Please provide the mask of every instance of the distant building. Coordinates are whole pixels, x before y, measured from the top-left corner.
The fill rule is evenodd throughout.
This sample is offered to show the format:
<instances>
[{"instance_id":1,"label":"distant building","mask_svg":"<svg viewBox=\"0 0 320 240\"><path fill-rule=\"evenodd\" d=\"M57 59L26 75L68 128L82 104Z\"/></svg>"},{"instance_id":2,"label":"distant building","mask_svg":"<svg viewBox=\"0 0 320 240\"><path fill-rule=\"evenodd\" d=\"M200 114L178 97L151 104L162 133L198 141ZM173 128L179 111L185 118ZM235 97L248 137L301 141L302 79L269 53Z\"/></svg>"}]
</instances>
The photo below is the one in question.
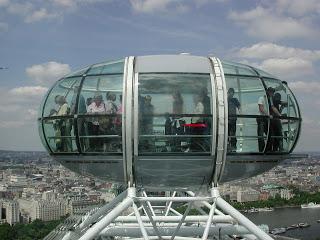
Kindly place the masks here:
<instances>
[{"instance_id":1,"label":"distant building","mask_svg":"<svg viewBox=\"0 0 320 240\"><path fill-rule=\"evenodd\" d=\"M286 189L281 189L280 192L280 196L283 200L284 199L288 200L294 197L294 193L293 195L292 190Z\"/></svg>"},{"instance_id":2,"label":"distant building","mask_svg":"<svg viewBox=\"0 0 320 240\"><path fill-rule=\"evenodd\" d=\"M67 213L72 214L81 214L95 207L101 207L102 203L101 201L94 201L87 199L83 199L81 200L73 200L69 201L67 208Z\"/></svg>"},{"instance_id":3,"label":"distant building","mask_svg":"<svg viewBox=\"0 0 320 240\"><path fill-rule=\"evenodd\" d=\"M237 202L243 203L244 202L258 201L259 200L260 192L257 191L253 189L247 189L245 190L239 190L237 193Z\"/></svg>"},{"instance_id":4,"label":"distant building","mask_svg":"<svg viewBox=\"0 0 320 240\"><path fill-rule=\"evenodd\" d=\"M42 174L32 174L31 176L33 181L42 181L44 177L44 175Z\"/></svg>"},{"instance_id":5,"label":"distant building","mask_svg":"<svg viewBox=\"0 0 320 240\"><path fill-rule=\"evenodd\" d=\"M282 188L281 186L274 184L267 184L269 185L265 185L261 187L261 191L264 191L269 193L270 197L274 198L278 195L280 195L280 192Z\"/></svg>"},{"instance_id":6,"label":"distant building","mask_svg":"<svg viewBox=\"0 0 320 240\"><path fill-rule=\"evenodd\" d=\"M22 198L17 199L17 200L19 204L21 217L23 219L21 219L23 223L27 223L31 222L31 213L33 209L32 202L33 201L29 198L30 199Z\"/></svg>"},{"instance_id":7,"label":"distant building","mask_svg":"<svg viewBox=\"0 0 320 240\"><path fill-rule=\"evenodd\" d=\"M19 204L17 201L13 200L6 200L1 202L0 203L0 211L1 221L4 222L9 223L7 224L13 225L20 222L19 221L20 217Z\"/></svg>"},{"instance_id":8,"label":"distant building","mask_svg":"<svg viewBox=\"0 0 320 240\"><path fill-rule=\"evenodd\" d=\"M34 200L32 203L31 219L33 220L38 219L45 221L59 220L62 217L66 215L66 205L64 201L59 200L53 201L42 200L44 199L40 200Z\"/></svg>"},{"instance_id":9,"label":"distant building","mask_svg":"<svg viewBox=\"0 0 320 240\"><path fill-rule=\"evenodd\" d=\"M269 192L265 191L262 191L260 194L259 200L265 201L263 200L268 200L270 196Z\"/></svg>"},{"instance_id":10,"label":"distant building","mask_svg":"<svg viewBox=\"0 0 320 240\"><path fill-rule=\"evenodd\" d=\"M52 201L56 200L56 193L54 191L50 190L51 191L46 191L42 193L42 199L48 201Z\"/></svg>"},{"instance_id":11,"label":"distant building","mask_svg":"<svg viewBox=\"0 0 320 240\"><path fill-rule=\"evenodd\" d=\"M26 183L27 179L25 175L11 175L10 177L10 181L16 183Z\"/></svg>"}]
</instances>

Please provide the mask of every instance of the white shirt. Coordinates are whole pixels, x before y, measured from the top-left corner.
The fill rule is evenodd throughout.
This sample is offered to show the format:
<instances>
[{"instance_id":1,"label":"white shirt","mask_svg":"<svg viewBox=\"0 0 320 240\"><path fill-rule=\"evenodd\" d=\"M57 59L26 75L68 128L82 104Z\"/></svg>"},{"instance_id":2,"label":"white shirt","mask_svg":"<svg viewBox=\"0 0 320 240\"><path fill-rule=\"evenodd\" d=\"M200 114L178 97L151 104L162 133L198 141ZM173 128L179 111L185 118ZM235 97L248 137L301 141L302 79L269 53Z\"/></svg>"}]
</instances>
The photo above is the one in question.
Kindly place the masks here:
<instances>
[{"instance_id":1,"label":"white shirt","mask_svg":"<svg viewBox=\"0 0 320 240\"><path fill-rule=\"evenodd\" d=\"M115 114L117 112L117 108L114 102L109 100L108 100L106 104L106 113L109 114Z\"/></svg>"},{"instance_id":2,"label":"white shirt","mask_svg":"<svg viewBox=\"0 0 320 240\"><path fill-rule=\"evenodd\" d=\"M95 102L93 102L88 106L87 111L89 113L104 113L106 110L105 105L102 101L98 107Z\"/></svg>"},{"instance_id":3,"label":"white shirt","mask_svg":"<svg viewBox=\"0 0 320 240\"><path fill-rule=\"evenodd\" d=\"M258 106L261 105L263 105L264 109L264 110L267 114L268 112L266 101L266 96L261 96L260 98L259 96L258 102ZM271 97L270 100L270 105L273 106L273 102ZM264 113L260 112L259 107L258 110L260 115L264 115Z\"/></svg>"},{"instance_id":4,"label":"white shirt","mask_svg":"<svg viewBox=\"0 0 320 240\"><path fill-rule=\"evenodd\" d=\"M98 107L95 102L93 102L88 106L87 111L90 115L91 112L91 114L98 113L105 113L106 111L105 105L102 101ZM93 125L99 125L99 122L96 120L94 120L98 118L94 118L92 122Z\"/></svg>"},{"instance_id":5,"label":"white shirt","mask_svg":"<svg viewBox=\"0 0 320 240\"><path fill-rule=\"evenodd\" d=\"M56 116L61 116L69 114L69 107L67 103L64 103L64 104L60 106L56 114Z\"/></svg>"},{"instance_id":6,"label":"white shirt","mask_svg":"<svg viewBox=\"0 0 320 240\"><path fill-rule=\"evenodd\" d=\"M196 114L204 114L204 104L203 106L202 102L198 102L195 108L193 113ZM202 117L200 117L194 116L196 117L192 117L192 123L202 122L200 121L202 121Z\"/></svg>"}]
</instances>

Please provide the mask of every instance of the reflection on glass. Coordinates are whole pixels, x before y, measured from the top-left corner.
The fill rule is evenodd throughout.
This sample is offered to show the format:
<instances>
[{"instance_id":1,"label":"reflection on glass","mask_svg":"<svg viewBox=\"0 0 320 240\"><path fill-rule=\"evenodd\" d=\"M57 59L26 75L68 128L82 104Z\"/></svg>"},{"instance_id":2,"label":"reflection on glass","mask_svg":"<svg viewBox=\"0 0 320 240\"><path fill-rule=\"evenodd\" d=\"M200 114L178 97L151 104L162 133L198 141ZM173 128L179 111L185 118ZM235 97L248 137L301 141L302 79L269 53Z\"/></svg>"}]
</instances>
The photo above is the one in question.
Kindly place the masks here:
<instances>
[{"instance_id":1,"label":"reflection on glass","mask_svg":"<svg viewBox=\"0 0 320 240\"><path fill-rule=\"evenodd\" d=\"M53 152L75 152L77 151L75 141L75 137L73 133L73 119L68 118L64 118L62 119L58 119L44 120L44 132L49 145Z\"/></svg>"},{"instance_id":2,"label":"reflection on glass","mask_svg":"<svg viewBox=\"0 0 320 240\"><path fill-rule=\"evenodd\" d=\"M54 116L58 114L59 115L70 115L71 113L70 106L71 106L76 94L77 94L74 89L79 87L81 79L81 78L76 77L74 78L66 78L57 82L56 84L49 94L46 101L43 116L46 117ZM64 108L67 107L61 105L62 102L68 105L69 110L68 112L64 112Z\"/></svg>"},{"instance_id":3,"label":"reflection on glass","mask_svg":"<svg viewBox=\"0 0 320 240\"><path fill-rule=\"evenodd\" d=\"M263 85L260 79L253 77L231 76L225 76L226 81L226 85L228 93L228 152L262 152L264 151L266 139L268 131L268 119L258 116L263 115L268 115L268 106ZM238 117L242 115L252 115L251 118ZM267 112L261 113L259 105Z\"/></svg>"},{"instance_id":4,"label":"reflection on glass","mask_svg":"<svg viewBox=\"0 0 320 240\"><path fill-rule=\"evenodd\" d=\"M139 111L139 153L149 153L156 152L171 153L182 152L186 153L199 152L209 153L211 150L211 141L210 137L211 131L211 96L210 76L207 74L141 74L139 78L138 113Z\"/></svg>"},{"instance_id":5,"label":"reflection on glass","mask_svg":"<svg viewBox=\"0 0 320 240\"><path fill-rule=\"evenodd\" d=\"M227 90L233 92L232 97L228 96L228 111L229 115L228 120L228 152L289 152L294 144L298 131L299 121L287 119L288 117L295 118L299 117L297 105L293 96L287 85L277 79L263 78L267 88L266 91L260 78L229 75L225 75ZM235 71L238 69L234 67Z\"/></svg>"},{"instance_id":6,"label":"reflection on glass","mask_svg":"<svg viewBox=\"0 0 320 240\"><path fill-rule=\"evenodd\" d=\"M114 114L115 115L87 116L82 116L78 118L78 127L79 135L81 146L82 152L111 152L118 153L122 152L121 126L121 121L118 120L122 116Z\"/></svg>"},{"instance_id":7,"label":"reflection on glass","mask_svg":"<svg viewBox=\"0 0 320 240\"><path fill-rule=\"evenodd\" d=\"M235 136L237 139L237 152L243 153L250 152L248 153L260 152L259 150L259 146L261 143L260 149L261 147L263 151L263 149L267 139L267 132L263 131L266 129L261 129L259 130L263 132L259 135L258 129L259 131L258 119L261 119L255 117L247 118L239 116L238 115L237 127L236 131L237 135Z\"/></svg>"},{"instance_id":8,"label":"reflection on glass","mask_svg":"<svg viewBox=\"0 0 320 240\"><path fill-rule=\"evenodd\" d=\"M121 61L113 61L105 63L97 64L93 66L92 67L87 73L87 75L106 74L118 74L123 73L124 67L124 60L119 60Z\"/></svg>"},{"instance_id":9,"label":"reflection on glass","mask_svg":"<svg viewBox=\"0 0 320 240\"><path fill-rule=\"evenodd\" d=\"M81 148L83 152L101 152L118 153L122 152L121 136L122 134L122 114L123 110L122 103L122 90L123 78L122 74L114 74L112 75L88 76L85 78L80 92L78 108L79 113L78 120L78 129ZM81 112L81 109L86 109L86 112Z\"/></svg>"},{"instance_id":10,"label":"reflection on glass","mask_svg":"<svg viewBox=\"0 0 320 240\"><path fill-rule=\"evenodd\" d=\"M224 73L225 74L240 75L257 76L257 73L249 67L243 64L231 62L225 61L221 61L223 67Z\"/></svg>"}]
</instances>

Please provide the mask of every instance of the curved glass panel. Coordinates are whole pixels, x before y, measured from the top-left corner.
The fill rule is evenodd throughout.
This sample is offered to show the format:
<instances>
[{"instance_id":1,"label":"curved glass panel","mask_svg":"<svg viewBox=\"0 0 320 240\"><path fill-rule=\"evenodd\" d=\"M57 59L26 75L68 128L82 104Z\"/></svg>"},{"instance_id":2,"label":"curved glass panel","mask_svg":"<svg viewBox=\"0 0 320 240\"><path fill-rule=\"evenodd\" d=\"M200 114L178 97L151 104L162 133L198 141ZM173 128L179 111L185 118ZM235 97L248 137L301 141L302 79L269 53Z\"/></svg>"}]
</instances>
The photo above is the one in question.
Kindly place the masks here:
<instances>
[{"instance_id":1,"label":"curved glass panel","mask_svg":"<svg viewBox=\"0 0 320 240\"><path fill-rule=\"evenodd\" d=\"M124 60L117 60L119 61L114 61L98 64L95 65L91 67L91 68L87 73L87 75L91 75L108 74L112 74L123 73L124 69Z\"/></svg>"},{"instance_id":2,"label":"curved glass panel","mask_svg":"<svg viewBox=\"0 0 320 240\"><path fill-rule=\"evenodd\" d=\"M211 121L212 117L211 108L211 99L212 99L210 78L210 74L139 74L138 100L139 124L139 154L158 153L175 153L192 154L192 152L211 153Z\"/></svg>"},{"instance_id":3,"label":"curved glass panel","mask_svg":"<svg viewBox=\"0 0 320 240\"><path fill-rule=\"evenodd\" d=\"M267 136L267 131L268 122L262 115L259 110L259 104L265 109L267 115L268 113L268 104L263 84L259 78L253 77L231 76L226 75L225 78L228 95L228 152L248 153L263 152Z\"/></svg>"},{"instance_id":4,"label":"curved glass panel","mask_svg":"<svg viewBox=\"0 0 320 240\"><path fill-rule=\"evenodd\" d=\"M38 130L40 138L40 139L43 145L48 152L51 152L46 142L43 131L42 126L42 120L40 120L42 119L38 120Z\"/></svg>"},{"instance_id":5,"label":"curved glass panel","mask_svg":"<svg viewBox=\"0 0 320 240\"><path fill-rule=\"evenodd\" d=\"M277 152L289 152L291 148L294 144L294 142L298 133L298 129L299 125L297 120L291 120L287 118L299 118L298 109L294 98L291 92L288 87L279 80L274 79L264 78L264 81L268 89L271 89L272 92L270 93L272 96L270 104L270 114L274 117L270 121L270 146L266 151Z\"/></svg>"},{"instance_id":6,"label":"curved glass panel","mask_svg":"<svg viewBox=\"0 0 320 240\"><path fill-rule=\"evenodd\" d=\"M63 118L59 119L47 119L43 120L43 124L44 132L45 136L50 148L51 148L53 152L58 153L62 153L77 152L76 142L75 141L76 139L74 135L74 131L72 131L73 123L73 118Z\"/></svg>"},{"instance_id":7,"label":"curved glass panel","mask_svg":"<svg viewBox=\"0 0 320 240\"><path fill-rule=\"evenodd\" d=\"M261 77L276 78L276 77L271 74L268 73L260 69L254 68L258 73Z\"/></svg>"},{"instance_id":8,"label":"curved glass panel","mask_svg":"<svg viewBox=\"0 0 320 240\"><path fill-rule=\"evenodd\" d=\"M40 117L41 119L43 115L43 111L44 105L45 103L49 93L50 93L50 89L48 89L42 100L38 109L38 120Z\"/></svg>"},{"instance_id":9,"label":"curved glass panel","mask_svg":"<svg viewBox=\"0 0 320 240\"><path fill-rule=\"evenodd\" d=\"M68 74L70 75L65 76L65 78L72 77L82 76L82 75L86 73L86 72L90 67L91 66L86 66L88 67L85 67L75 72Z\"/></svg>"},{"instance_id":10,"label":"curved glass panel","mask_svg":"<svg viewBox=\"0 0 320 240\"><path fill-rule=\"evenodd\" d=\"M48 96L45 104L43 116L45 117L56 116L68 115L73 114L71 110L74 106L77 93L77 87L80 85L81 77L76 77L72 78L66 78L59 81L56 84L51 91Z\"/></svg>"},{"instance_id":11,"label":"curved glass panel","mask_svg":"<svg viewBox=\"0 0 320 240\"><path fill-rule=\"evenodd\" d=\"M223 67L224 73L224 74L241 75L257 76L257 73L249 67L245 65L242 64L225 61L221 61Z\"/></svg>"},{"instance_id":12,"label":"curved glass panel","mask_svg":"<svg viewBox=\"0 0 320 240\"><path fill-rule=\"evenodd\" d=\"M122 151L122 101L123 79L123 74L117 74L115 75L87 76L83 82L79 97L78 106L78 114L77 124L81 148L82 152L98 152L121 153Z\"/></svg>"},{"instance_id":13,"label":"curved glass panel","mask_svg":"<svg viewBox=\"0 0 320 240\"><path fill-rule=\"evenodd\" d=\"M287 131L287 136L286 133L282 133L284 134L282 135L287 137L288 145L288 151L292 151L298 139L299 134L301 125L301 120L296 121L292 120L288 120L288 127L284 129L288 130ZM288 86L287 87L287 83L282 85L286 88L287 95L288 93L288 98L287 115L290 117L294 117L301 118L301 116L299 110L298 104L292 92Z\"/></svg>"},{"instance_id":14,"label":"curved glass panel","mask_svg":"<svg viewBox=\"0 0 320 240\"><path fill-rule=\"evenodd\" d=\"M299 111L298 105L296 101L292 92L286 84L283 84L283 86L287 95L287 106L286 113L288 117L295 117L299 118L301 117Z\"/></svg>"}]
</instances>

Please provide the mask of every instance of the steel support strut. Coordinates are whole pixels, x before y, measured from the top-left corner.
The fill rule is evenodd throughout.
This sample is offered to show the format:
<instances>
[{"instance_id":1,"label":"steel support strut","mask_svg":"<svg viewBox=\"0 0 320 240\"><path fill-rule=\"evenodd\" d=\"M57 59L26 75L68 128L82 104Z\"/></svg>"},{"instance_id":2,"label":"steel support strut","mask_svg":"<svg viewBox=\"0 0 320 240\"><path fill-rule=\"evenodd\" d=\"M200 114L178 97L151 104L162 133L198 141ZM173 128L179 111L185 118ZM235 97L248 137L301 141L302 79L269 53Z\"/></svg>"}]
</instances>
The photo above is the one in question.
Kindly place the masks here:
<instances>
[{"instance_id":1,"label":"steel support strut","mask_svg":"<svg viewBox=\"0 0 320 240\"><path fill-rule=\"evenodd\" d=\"M169 197L149 197L146 192L142 191L138 192L135 187L129 187L126 191L117 197L111 202L105 206L89 214L76 226L66 234L64 236L63 240L70 240L77 239L84 240L103 239L111 237L127 237L142 240L160 239L181 240L205 240L209 238L231 235L242 236L250 239L273 240L270 236L249 220L220 197L218 187L213 187L209 196L198 196L194 193L189 191L182 195L177 192ZM175 208L177 202L187 205L187 210L181 215ZM188 213L194 208L199 209L200 215L192 215ZM209 209L209 214L203 209L200 207L205 207ZM161 203L168 202L164 205L158 205ZM156 204L152 207L151 202ZM213 202L211 205L208 201ZM189 197L184 196L189 195Z\"/></svg>"}]
</instances>

